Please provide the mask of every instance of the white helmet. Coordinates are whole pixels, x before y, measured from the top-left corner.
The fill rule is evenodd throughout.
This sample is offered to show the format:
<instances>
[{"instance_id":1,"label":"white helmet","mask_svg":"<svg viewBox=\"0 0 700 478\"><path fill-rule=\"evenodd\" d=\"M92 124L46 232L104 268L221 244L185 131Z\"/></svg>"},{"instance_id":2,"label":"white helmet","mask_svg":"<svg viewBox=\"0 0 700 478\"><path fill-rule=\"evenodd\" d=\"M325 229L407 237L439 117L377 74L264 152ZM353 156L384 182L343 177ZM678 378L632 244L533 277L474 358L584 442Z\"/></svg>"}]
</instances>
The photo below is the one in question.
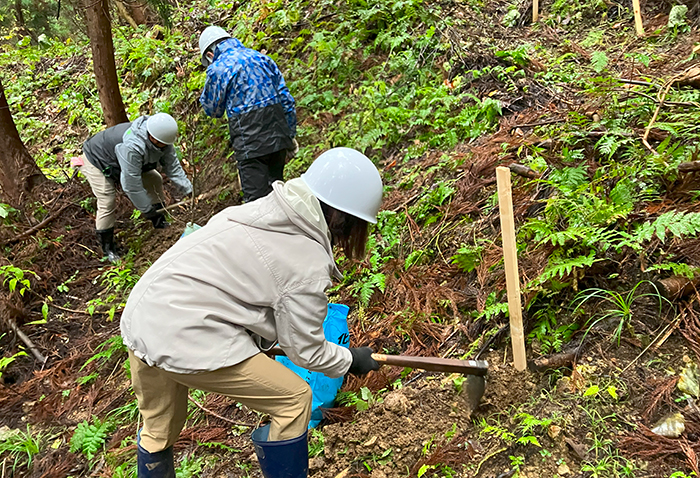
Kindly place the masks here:
<instances>
[{"instance_id":1,"label":"white helmet","mask_svg":"<svg viewBox=\"0 0 700 478\"><path fill-rule=\"evenodd\" d=\"M160 142L169 145L173 144L178 134L178 126L176 121L167 113L158 113L148 118L146 125L148 133L155 139Z\"/></svg>"},{"instance_id":2,"label":"white helmet","mask_svg":"<svg viewBox=\"0 0 700 478\"><path fill-rule=\"evenodd\" d=\"M377 222L377 214L381 205L383 188L380 173L370 159L360 152L350 148L339 147L328 150L318 157L301 177L317 198L333 208L352 215L374 224Z\"/></svg>"},{"instance_id":3,"label":"white helmet","mask_svg":"<svg viewBox=\"0 0 700 478\"><path fill-rule=\"evenodd\" d=\"M199 47L201 58L202 66L208 66L209 62L205 55L208 49L216 42L222 39L231 38L230 34L220 27L216 26L209 26L201 33L199 40Z\"/></svg>"}]
</instances>

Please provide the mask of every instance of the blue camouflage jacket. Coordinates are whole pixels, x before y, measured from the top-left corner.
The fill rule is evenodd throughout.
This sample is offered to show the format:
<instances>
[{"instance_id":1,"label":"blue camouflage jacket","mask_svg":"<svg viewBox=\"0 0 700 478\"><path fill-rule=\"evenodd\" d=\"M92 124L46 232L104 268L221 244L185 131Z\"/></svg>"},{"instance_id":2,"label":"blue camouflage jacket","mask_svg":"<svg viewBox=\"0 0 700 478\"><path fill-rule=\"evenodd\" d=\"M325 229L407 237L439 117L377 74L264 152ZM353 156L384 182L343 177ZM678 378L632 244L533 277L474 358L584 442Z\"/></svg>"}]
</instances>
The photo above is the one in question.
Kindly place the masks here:
<instances>
[{"instance_id":1,"label":"blue camouflage jacket","mask_svg":"<svg viewBox=\"0 0 700 478\"><path fill-rule=\"evenodd\" d=\"M232 145L236 153L237 159L261 156L292 147L292 139L296 134L296 117L295 102L275 62L266 55L246 47L238 39L230 38L218 44L214 52L214 59L207 69L207 78L200 100L205 113L213 117L222 117L225 111L228 118Z\"/></svg>"}]
</instances>

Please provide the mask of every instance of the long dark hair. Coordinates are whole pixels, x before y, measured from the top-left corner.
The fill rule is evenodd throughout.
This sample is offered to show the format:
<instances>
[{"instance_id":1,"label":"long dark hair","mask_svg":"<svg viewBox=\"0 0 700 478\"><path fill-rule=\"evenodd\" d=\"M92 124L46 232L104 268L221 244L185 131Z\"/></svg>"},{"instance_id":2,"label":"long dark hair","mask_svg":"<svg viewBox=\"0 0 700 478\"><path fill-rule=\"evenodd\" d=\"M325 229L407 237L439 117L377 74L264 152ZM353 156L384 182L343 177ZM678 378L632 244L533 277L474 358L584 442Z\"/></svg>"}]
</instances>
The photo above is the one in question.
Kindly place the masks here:
<instances>
[{"instance_id":1,"label":"long dark hair","mask_svg":"<svg viewBox=\"0 0 700 478\"><path fill-rule=\"evenodd\" d=\"M342 249L345 255L350 259L363 259L365 252L365 248L368 235L368 222L355 216L338 210L319 200L327 224L331 234L331 241L333 245L339 245Z\"/></svg>"}]
</instances>

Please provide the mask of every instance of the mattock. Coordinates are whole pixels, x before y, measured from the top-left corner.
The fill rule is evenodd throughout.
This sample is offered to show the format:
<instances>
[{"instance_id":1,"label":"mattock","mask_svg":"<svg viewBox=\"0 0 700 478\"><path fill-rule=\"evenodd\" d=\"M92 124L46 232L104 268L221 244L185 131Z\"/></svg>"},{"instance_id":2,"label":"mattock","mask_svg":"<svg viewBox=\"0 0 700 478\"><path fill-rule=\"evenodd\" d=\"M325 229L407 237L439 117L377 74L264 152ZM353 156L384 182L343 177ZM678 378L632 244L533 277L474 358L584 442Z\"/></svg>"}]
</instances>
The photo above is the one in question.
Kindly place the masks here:
<instances>
[{"instance_id":1,"label":"mattock","mask_svg":"<svg viewBox=\"0 0 700 478\"><path fill-rule=\"evenodd\" d=\"M483 360L464 360L435 357L410 356L406 355L389 355L374 353L371 357L381 365L408 367L432 372L453 373L459 373L468 376L462 392L471 407L475 409L483 395L485 388L485 376L488 370L488 362ZM278 356L286 356L281 348L276 347L267 351L267 355Z\"/></svg>"}]
</instances>

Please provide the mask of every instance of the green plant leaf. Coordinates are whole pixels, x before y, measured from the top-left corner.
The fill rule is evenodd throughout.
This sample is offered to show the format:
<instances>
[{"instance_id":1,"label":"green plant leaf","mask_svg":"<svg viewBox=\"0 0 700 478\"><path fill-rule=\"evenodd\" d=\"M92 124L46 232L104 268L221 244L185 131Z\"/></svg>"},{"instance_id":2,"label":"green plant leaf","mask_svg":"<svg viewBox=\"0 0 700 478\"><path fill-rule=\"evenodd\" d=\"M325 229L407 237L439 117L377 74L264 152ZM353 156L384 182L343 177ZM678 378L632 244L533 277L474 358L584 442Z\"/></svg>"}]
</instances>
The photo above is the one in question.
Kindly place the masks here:
<instances>
[{"instance_id":1,"label":"green plant leaf","mask_svg":"<svg viewBox=\"0 0 700 478\"><path fill-rule=\"evenodd\" d=\"M599 386L595 385L592 386L591 386L584 392L583 396L585 397L596 396L599 392L600 391Z\"/></svg>"},{"instance_id":2,"label":"green plant leaf","mask_svg":"<svg viewBox=\"0 0 700 478\"><path fill-rule=\"evenodd\" d=\"M598 73L602 73L606 68L608 64L608 58L605 52L601 51L595 51L591 56L591 64L594 70Z\"/></svg>"}]
</instances>

